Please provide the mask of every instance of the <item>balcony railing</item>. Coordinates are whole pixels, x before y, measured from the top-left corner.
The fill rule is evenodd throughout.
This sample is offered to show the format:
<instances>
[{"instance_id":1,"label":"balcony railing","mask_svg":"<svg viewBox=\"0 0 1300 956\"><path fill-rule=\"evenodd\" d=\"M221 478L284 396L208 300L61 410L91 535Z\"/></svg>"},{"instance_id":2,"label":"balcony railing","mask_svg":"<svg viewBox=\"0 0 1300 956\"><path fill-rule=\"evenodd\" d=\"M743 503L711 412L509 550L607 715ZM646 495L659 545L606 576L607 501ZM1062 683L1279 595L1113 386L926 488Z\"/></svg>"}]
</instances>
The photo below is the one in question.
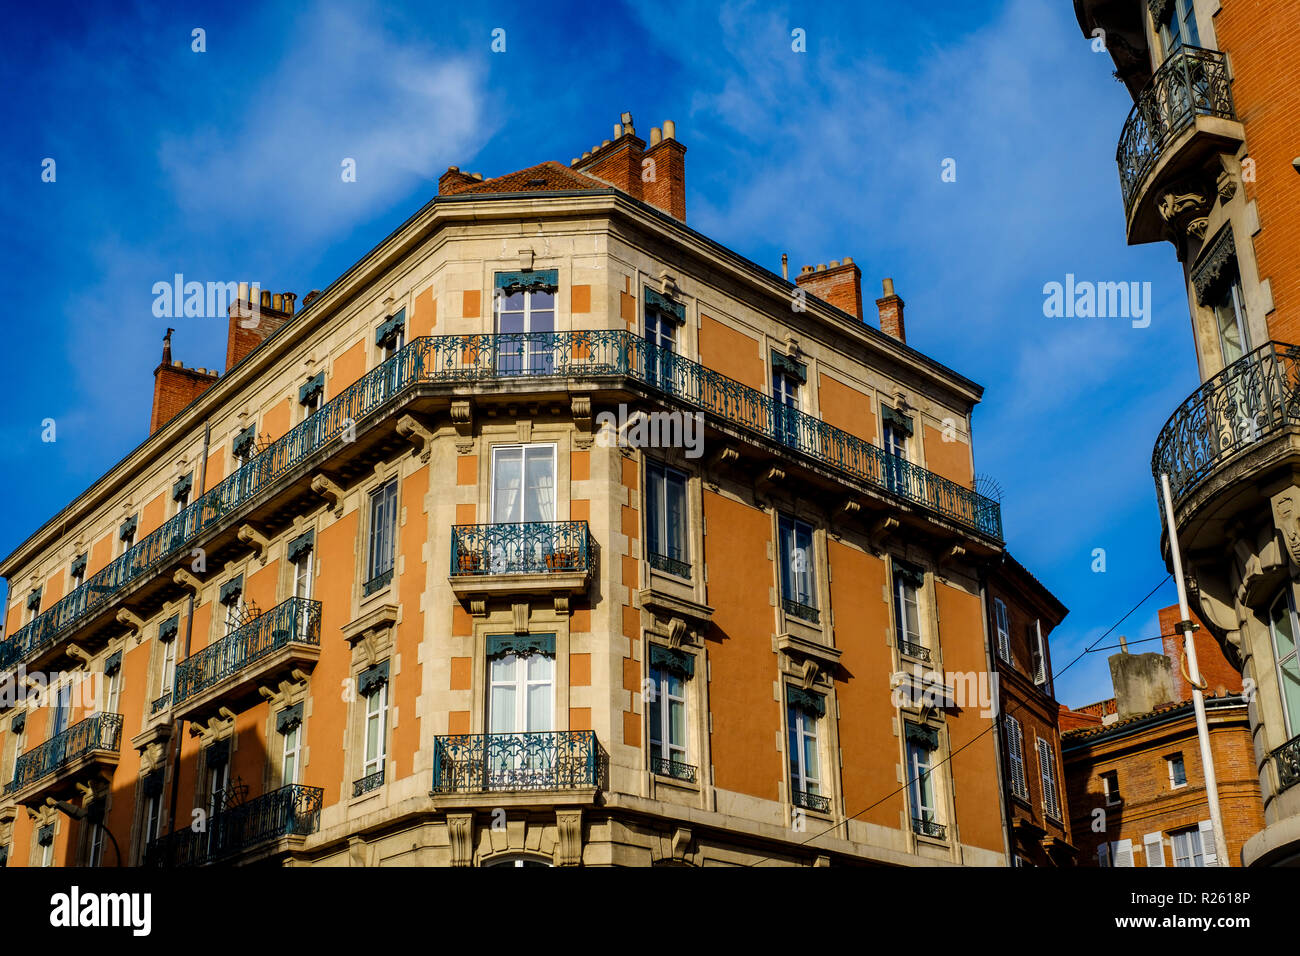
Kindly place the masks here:
<instances>
[{"instance_id":1,"label":"balcony railing","mask_svg":"<svg viewBox=\"0 0 1300 956\"><path fill-rule=\"evenodd\" d=\"M385 779L385 770L381 769L354 781L352 797L357 798L382 786Z\"/></svg>"},{"instance_id":2,"label":"balcony railing","mask_svg":"<svg viewBox=\"0 0 1300 956\"><path fill-rule=\"evenodd\" d=\"M794 807L821 813L830 813L830 797L801 790L791 790L791 801Z\"/></svg>"},{"instance_id":3,"label":"balcony railing","mask_svg":"<svg viewBox=\"0 0 1300 956\"><path fill-rule=\"evenodd\" d=\"M794 617L812 624L818 624L820 617L819 610L815 607L800 602L794 599L782 597L782 608L786 615Z\"/></svg>"},{"instance_id":4,"label":"balcony railing","mask_svg":"<svg viewBox=\"0 0 1300 956\"><path fill-rule=\"evenodd\" d=\"M590 538L586 521L462 525L452 527L451 575L488 575L493 574L586 572L590 570Z\"/></svg>"},{"instance_id":5,"label":"balcony railing","mask_svg":"<svg viewBox=\"0 0 1300 956\"><path fill-rule=\"evenodd\" d=\"M59 771L79 758L96 751L118 752L120 745L123 717L118 713L97 713L73 725L17 759L13 779L5 790L9 792L17 792L34 783Z\"/></svg>"},{"instance_id":6,"label":"balcony railing","mask_svg":"<svg viewBox=\"0 0 1300 956\"><path fill-rule=\"evenodd\" d=\"M928 648L920 644L905 640L899 639L899 649L902 654L927 663L930 662L930 652Z\"/></svg>"},{"instance_id":7,"label":"balcony railing","mask_svg":"<svg viewBox=\"0 0 1300 956\"><path fill-rule=\"evenodd\" d=\"M146 866L197 866L229 859L284 837L308 835L316 830L323 804L323 788L289 785L215 814L206 820L206 825L200 832L189 828L177 830L150 843L146 851Z\"/></svg>"},{"instance_id":8,"label":"balcony railing","mask_svg":"<svg viewBox=\"0 0 1300 956\"><path fill-rule=\"evenodd\" d=\"M356 428L381 415L404 390L425 383L464 383L572 377L630 378L664 394L688 408L705 413L856 480L870 484L993 539L1001 540L1002 530L999 504L956 482L941 477L813 417L778 403L770 396L657 346L625 330L597 330L576 332L420 337L365 375L148 536L0 644L0 669L8 668L54 645L92 614L108 606L123 589L185 555L197 541L246 504L261 497L314 456L340 444Z\"/></svg>"},{"instance_id":9,"label":"balcony railing","mask_svg":"<svg viewBox=\"0 0 1300 956\"><path fill-rule=\"evenodd\" d=\"M914 833L931 838L939 840L946 840L946 826L938 823L931 819L913 817L912 824Z\"/></svg>"},{"instance_id":10,"label":"balcony railing","mask_svg":"<svg viewBox=\"0 0 1300 956\"><path fill-rule=\"evenodd\" d=\"M1117 150L1117 158L1126 213L1130 211L1147 177L1155 167L1163 153L1181 133L1193 125L1197 116L1209 116L1236 119L1225 56L1217 51L1185 46L1166 60L1137 98L1125 124Z\"/></svg>"},{"instance_id":11,"label":"balcony railing","mask_svg":"<svg viewBox=\"0 0 1300 956\"><path fill-rule=\"evenodd\" d=\"M171 693L166 693L154 700L151 705L151 716L160 713L171 705L172 697Z\"/></svg>"},{"instance_id":12,"label":"balcony railing","mask_svg":"<svg viewBox=\"0 0 1300 956\"><path fill-rule=\"evenodd\" d=\"M656 570L686 578L691 578L691 564L673 557L650 551L648 558L650 566Z\"/></svg>"},{"instance_id":13,"label":"balcony railing","mask_svg":"<svg viewBox=\"0 0 1300 956\"><path fill-rule=\"evenodd\" d=\"M1175 503L1196 488L1209 474L1231 457L1290 426L1300 425L1300 347L1272 341L1246 355L1203 383L1173 414L1159 433L1152 456L1152 470L1159 498L1161 473L1167 473Z\"/></svg>"},{"instance_id":14,"label":"balcony railing","mask_svg":"<svg viewBox=\"0 0 1300 956\"><path fill-rule=\"evenodd\" d=\"M227 636L181 662L176 667L173 696L176 705L236 674L267 656L291 643L320 644L321 602L296 597L288 599Z\"/></svg>"},{"instance_id":15,"label":"balcony railing","mask_svg":"<svg viewBox=\"0 0 1300 956\"><path fill-rule=\"evenodd\" d=\"M604 755L593 731L549 731L507 734L450 735L436 738L434 746L433 791L439 794L476 793L499 791L545 791L599 787L603 785Z\"/></svg>"},{"instance_id":16,"label":"balcony railing","mask_svg":"<svg viewBox=\"0 0 1300 956\"><path fill-rule=\"evenodd\" d=\"M651 768L653 773L659 776L669 777L692 783L696 782L697 768L693 765L663 757L651 757Z\"/></svg>"},{"instance_id":17,"label":"balcony railing","mask_svg":"<svg viewBox=\"0 0 1300 956\"><path fill-rule=\"evenodd\" d=\"M1300 782L1300 736L1297 736L1273 751L1271 755L1277 773L1279 792L1286 790Z\"/></svg>"}]
</instances>

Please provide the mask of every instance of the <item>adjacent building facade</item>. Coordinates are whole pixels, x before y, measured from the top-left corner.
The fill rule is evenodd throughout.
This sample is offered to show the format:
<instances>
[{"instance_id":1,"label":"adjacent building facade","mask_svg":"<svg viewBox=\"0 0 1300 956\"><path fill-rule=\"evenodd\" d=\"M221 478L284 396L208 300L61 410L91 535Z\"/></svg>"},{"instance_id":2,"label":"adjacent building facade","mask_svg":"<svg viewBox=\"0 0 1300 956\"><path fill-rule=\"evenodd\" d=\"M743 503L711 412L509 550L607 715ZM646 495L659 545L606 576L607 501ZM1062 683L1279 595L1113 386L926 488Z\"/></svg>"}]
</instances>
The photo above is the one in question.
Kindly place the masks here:
<instances>
[{"instance_id":1,"label":"adjacent building facade","mask_svg":"<svg viewBox=\"0 0 1300 956\"><path fill-rule=\"evenodd\" d=\"M1247 0L1074 0L1080 25L1089 37L1101 37L1134 100L1117 152L1128 242L1170 241L1184 267L1193 341L1202 383L1172 415L1156 440L1151 470L1169 476L1176 524L1164 532L1178 537L1193 605L1232 663L1252 684L1250 723L1267 827L1244 847L1246 864L1300 863L1300 692L1296 576L1300 571L1300 451L1296 383L1300 377L1300 167L1293 117L1300 111L1300 5Z\"/></svg>"},{"instance_id":2,"label":"adjacent building facade","mask_svg":"<svg viewBox=\"0 0 1300 956\"><path fill-rule=\"evenodd\" d=\"M1263 806L1255 765L1247 701L1240 677L1228 663L1214 638L1201 627L1194 636L1205 698L1208 730L1227 847L1215 845L1182 635L1176 631L1179 615L1176 604L1159 612L1164 653L1129 653L1127 647L1109 659L1116 697L1074 710L1062 710L1060 720L1067 786L1081 865L1166 867L1241 866L1241 849L1264 827Z\"/></svg>"},{"instance_id":3,"label":"adjacent building facade","mask_svg":"<svg viewBox=\"0 0 1300 956\"><path fill-rule=\"evenodd\" d=\"M791 283L686 226L684 149L670 123L641 140L626 113L613 138L566 165L549 162L490 180L449 168L434 199L324 291L304 297L235 289L225 373L184 368L164 345L148 439L0 563L11 588L0 676L12 689L0 714L0 844L10 865L107 864L176 865L265 861L301 865L792 865L933 863L1003 865L1010 860L995 707L977 697L993 666L987 579L1004 555L999 504L975 492L970 417L982 389L906 345L902 301L886 279L878 330L864 321L859 269L851 260L804 268ZM1031 678L1021 691L1038 717L1051 687ZM1047 624L1064 610L1037 591L1026 602ZM1028 667L1035 649L1017 645L1017 666ZM1068 840L1063 803L1052 833Z\"/></svg>"}]
</instances>

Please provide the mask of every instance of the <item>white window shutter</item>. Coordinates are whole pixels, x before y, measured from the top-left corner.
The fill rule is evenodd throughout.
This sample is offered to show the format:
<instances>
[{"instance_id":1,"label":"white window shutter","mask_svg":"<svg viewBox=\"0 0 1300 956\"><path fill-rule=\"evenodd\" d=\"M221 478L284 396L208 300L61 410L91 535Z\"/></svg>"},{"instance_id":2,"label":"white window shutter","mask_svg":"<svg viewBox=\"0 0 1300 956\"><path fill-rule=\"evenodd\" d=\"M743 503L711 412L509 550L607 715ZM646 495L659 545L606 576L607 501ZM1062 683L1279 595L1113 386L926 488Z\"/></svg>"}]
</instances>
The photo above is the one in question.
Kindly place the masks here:
<instances>
[{"instance_id":1,"label":"white window shutter","mask_svg":"<svg viewBox=\"0 0 1300 956\"><path fill-rule=\"evenodd\" d=\"M1165 858L1162 832L1147 833L1143 839L1147 867L1165 867Z\"/></svg>"},{"instance_id":2,"label":"white window shutter","mask_svg":"<svg viewBox=\"0 0 1300 956\"><path fill-rule=\"evenodd\" d=\"M1116 842L1114 851L1115 865L1118 867L1134 867L1132 844L1131 838Z\"/></svg>"},{"instance_id":3,"label":"white window shutter","mask_svg":"<svg viewBox=\"0 0 1300 956\"><path fill-rule=\"evenodd\" d=\"M1204 861L1204 866L1218 866L1216 841L1211 820L1203 820L1198 823L1202 845Z\"/></svg>"},{"instance_id":4,"label":"white window shutter","mask_svg":"<svg viewBox=\"0 0 1300 956\"><path fill-rule=\"evenodd\" d=\"M1013 792L1023 798L1027 798L1028 794L1024 762L1023 733L1019 721L1011 715L1007 715L1007 741L1009 753Z\"/></svg>"},{"instance_id":5,"label":"white window shutter","mask_svg":"<svg viewBox=\"0 0 1300 956\"><path fill-rule=\"evenodd\" d=\"M1110 847L1109 843L1103 842L1097 847L1098 863L1099 867L1110 867Z\"/></svg>"}]
</instances>

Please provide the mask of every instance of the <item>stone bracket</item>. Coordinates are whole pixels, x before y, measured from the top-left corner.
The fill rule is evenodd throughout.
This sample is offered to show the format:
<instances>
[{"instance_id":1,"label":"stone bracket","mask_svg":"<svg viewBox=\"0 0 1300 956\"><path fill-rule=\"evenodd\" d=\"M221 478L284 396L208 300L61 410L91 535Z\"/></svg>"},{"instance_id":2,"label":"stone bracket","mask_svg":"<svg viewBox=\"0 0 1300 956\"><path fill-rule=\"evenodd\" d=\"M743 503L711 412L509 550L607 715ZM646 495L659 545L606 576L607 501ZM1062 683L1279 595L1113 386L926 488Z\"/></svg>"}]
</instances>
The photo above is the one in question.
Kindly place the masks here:
<instances>
[{"instance_id":1,"label":"stone bracket","mask_svg":"<svg viewBox=\"0 0 1300 956\"><path fill-rule=\"evenodd\" d=\"M574 437L574 446L579 449L585 449L590 448L594 440L592 402L590 394L571 395L570 404L573 421L577 431Z\"/></svg>"},{"instance_id":2,"label":"stone bracket","mask_svg":"<svg viewBox=\"0 0 1300 956\"><path fill-rule=\"evenodd\" d=\"M582 862L583 841L582 834L582 809L565 809L556 811L557 828L559 837L555 852L555 866L580 866Z\"/></svg>"},{"instance_id":3,"label":"stone bracket","mask_svg":"<svg viewBox=\"0 0 1300 956\"><path fill-rule=\"evenodd\" d=\"M451 867L469 867L473 865L474 843L474 813L447 813L447 823L451 852Z\"/></svg>"},{"instance_id":4,"label":"stone bracket","mask_svg":"<svg viewBox=\"0 0 1300 956\"><path fill-rule=\"evenodd\" d=\"M175 571L172 579L175 584L190 591L196 598L202 587L202 581L190 571L182 568Z\"/></svg>"},{"instance_id":5,"label":"stone bracket","mask_svg":"<svg viewBox=\"0 0 1300 956\"><path fill-rule=\"evenodd\" d=\"M237 539L252 548L255 552L261 564L265 565L269 555L270 542L268 538L250 524L244 523L237 530Z\"/></svg>"},{"instance_id":6,"label":"stone bracket","mask_svg":"<svg viewBox=\"0 0 1300 956\"><path fill-rule=\"evenodd\" d=\"M396 424L396 432L413 444L423 463L428 463L432 452L434 436L432 432L409 414L401 416Z\"/></svg>"},{"instance_id":7,"label":"stone bracket","mask_svg":"<svg viewBox=\"0 0 1300 956\"><path fill-rule=\"evenodd\" d=\"M131 633L138 637L142 634L145 627L145 622L137 614L126 608L119 608L116 613L115 618L118 623L127 627Z\"/></svg>"},{"instance_id":8,"label":"stone bracket","mask_svg":"<svg viewBox=\"0 0 1300 956\"><path fill-rule=\"evenodd\" d=\"M322 473L312 477L311 489L319 495L328 499L336 517L341 517L344 503L344 490L330 478Z\"/></svg>"},{"instance_id":9,"label":"stone bracket","mask_svg":"<svg viewBox=\"0 0 1300 956\"><path fill-rule=\"evenodd\" d=\"M457 434L456 449L458 453L466 454L472 451L474 442L473 434L474 418L473 404L469 399L451 401L450 414L451 420Z\"/></svg>"}]
</instances>

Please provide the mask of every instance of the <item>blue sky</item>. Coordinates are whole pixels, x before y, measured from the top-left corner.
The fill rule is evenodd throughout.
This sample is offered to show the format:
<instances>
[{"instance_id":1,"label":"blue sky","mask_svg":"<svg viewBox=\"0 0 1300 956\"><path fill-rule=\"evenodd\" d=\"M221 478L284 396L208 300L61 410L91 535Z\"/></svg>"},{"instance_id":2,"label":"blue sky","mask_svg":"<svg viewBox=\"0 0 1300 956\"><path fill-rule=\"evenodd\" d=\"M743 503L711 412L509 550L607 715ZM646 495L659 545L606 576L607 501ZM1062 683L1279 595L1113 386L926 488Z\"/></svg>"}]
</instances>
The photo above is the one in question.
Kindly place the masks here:
<instances>
[{"instance_id":1,"label":"blue sky","mask_svg":"<svg viewBox=\"0 0 1300 956\"><path fill-rule=\"evenodd\" d=\"M10 409L0 422L0 552L6 553L147 436L154 370L166 321L152 316L152 283L173 276L256 280L275 290L322 289L434 194L437 176L451 164L492 176L550 159L566 162L605 137L625 109L642 132L671 118L687 151L687 216L693 227L777 272L784 251L794 267L852 256L862 266L868 302L890 275L907 304L908 343L987 387L975 419L976 469L1001 483L1008 546L1072 611L1052 641L1058 671L1165 577L1149 457L1159 427L1197 381L1181 272L1171 246L1126 247L1114 151L1131 100L1078 29L1069 0L938 0L924 5L877 1L806 5L611 2L600 5L475 4L455 9L419 4L220 4L185 12L168 3L13 10L7 33L3 205L9 347L0 352ZM1118 318L1044 318L1043 286L1070 273L1087 280L1151 282L1155 310L1147 329ZM175 354L191 367L224 365L225 320L173 319ZM1110 695L1105 653L1090 654L1057 682L1058 697L1073 706ZM1175 600L1171 582L1116 632L1134 639L1157 635L1156 609ZM342 158L357 160L357 182L341 182ZM191 51L192 29L206 30L206 53ZM806 54L791 51L793 29L806 30ZM506 52L491 52L491 32L506 29ZM40 181L44 158L56 160L56 182ZM957 181L941 182L944 159L956 159ZM57 441L41 442L45 418L56 420ZM1095 548L1106 549L1106 573L1092 571Z\"/></svg>"}]
</instances>

